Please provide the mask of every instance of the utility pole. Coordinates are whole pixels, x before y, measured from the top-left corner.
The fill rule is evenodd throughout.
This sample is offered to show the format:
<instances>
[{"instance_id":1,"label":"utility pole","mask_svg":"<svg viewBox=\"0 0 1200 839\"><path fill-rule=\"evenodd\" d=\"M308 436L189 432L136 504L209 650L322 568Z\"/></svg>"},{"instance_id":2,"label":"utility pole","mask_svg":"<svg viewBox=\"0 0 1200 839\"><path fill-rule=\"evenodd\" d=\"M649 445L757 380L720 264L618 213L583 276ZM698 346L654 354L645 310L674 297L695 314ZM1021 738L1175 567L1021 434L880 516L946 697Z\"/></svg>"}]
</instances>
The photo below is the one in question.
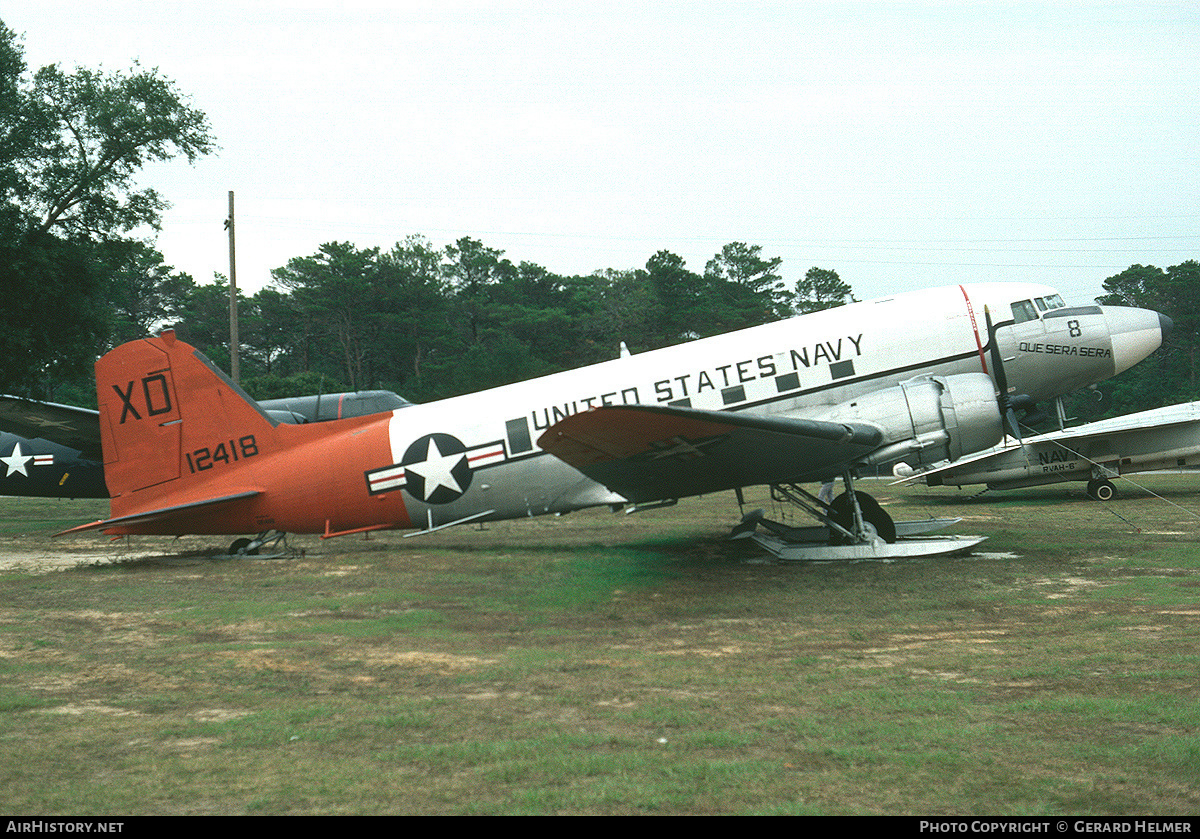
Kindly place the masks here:
<instances>
[{"instance_id":1,"label":"utility pole","mask_svg":"<svg viewBox=\"0 0 1200 839\"><path fill-rule=\"evenodd\" d=\"M230 375L235 384L240 384L238 318L236 270L234 193L231 189L228 194L228 216L225 225L229 235L229 267L230 323Z\"/></svg>"}]
</instances>

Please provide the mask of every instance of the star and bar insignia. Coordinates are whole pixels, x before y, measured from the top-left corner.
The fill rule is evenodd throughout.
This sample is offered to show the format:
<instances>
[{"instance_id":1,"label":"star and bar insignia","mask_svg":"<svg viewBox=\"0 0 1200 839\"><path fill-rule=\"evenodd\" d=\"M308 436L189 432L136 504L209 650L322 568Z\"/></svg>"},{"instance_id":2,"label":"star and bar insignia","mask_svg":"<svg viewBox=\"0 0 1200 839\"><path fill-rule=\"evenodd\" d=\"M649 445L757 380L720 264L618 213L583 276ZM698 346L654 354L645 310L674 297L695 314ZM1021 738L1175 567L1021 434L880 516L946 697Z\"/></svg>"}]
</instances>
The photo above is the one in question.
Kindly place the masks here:
<instances>
[{"instance_id":1,"label":"star and bar insignia","mask_svg":"<svg viewBox=\"0 0 1200 839\"><path fill-rule=\"evenodd\" d=\"M453 435L441 433L433 433L421 437L409 445L400 463L365 472L369 492L373 495L404 488L417 499L432 504L447 504L459 498L469 489L474 469L505 460L505 449L503 441L496 441L469 448Z\"/></svg>"}]
</instances>

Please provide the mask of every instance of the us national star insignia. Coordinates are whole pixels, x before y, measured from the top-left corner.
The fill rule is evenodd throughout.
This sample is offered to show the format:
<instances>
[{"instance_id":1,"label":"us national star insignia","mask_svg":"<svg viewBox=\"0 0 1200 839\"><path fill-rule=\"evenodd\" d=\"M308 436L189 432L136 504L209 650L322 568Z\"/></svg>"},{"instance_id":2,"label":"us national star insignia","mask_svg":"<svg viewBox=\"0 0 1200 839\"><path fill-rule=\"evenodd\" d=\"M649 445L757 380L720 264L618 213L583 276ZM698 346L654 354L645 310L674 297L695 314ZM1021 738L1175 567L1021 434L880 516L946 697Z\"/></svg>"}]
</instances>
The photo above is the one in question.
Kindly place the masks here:
<instances>
[{"instance_id":1,"label":"us national star insignia","mask_svg":"<svg viewBox=\"0 0 1200 839\"><path fill-rule=\"evenodd\" d=\"M28 477L27 465L29 461L33 459L33 455L24 455L22 454L19 442L16 442L9 456L5 457L0 457L0 461L4 462L8 466L5 478L11 476L16 472Z\"/></svg>"},{"instance_id":2,"label":"us national star insignia","mask_svg":"<svg viewBox=\"0 0 1200 839\"><path fill-rule=\"evenodd\" d=\"M435 433L420 438L408 447L402 463L405 469L406 488L414 497L432 504L444 504L459 498L469 488L472 472L468 461L466 447L456 438L449 434Z\"/></svg>"}]
</instances>

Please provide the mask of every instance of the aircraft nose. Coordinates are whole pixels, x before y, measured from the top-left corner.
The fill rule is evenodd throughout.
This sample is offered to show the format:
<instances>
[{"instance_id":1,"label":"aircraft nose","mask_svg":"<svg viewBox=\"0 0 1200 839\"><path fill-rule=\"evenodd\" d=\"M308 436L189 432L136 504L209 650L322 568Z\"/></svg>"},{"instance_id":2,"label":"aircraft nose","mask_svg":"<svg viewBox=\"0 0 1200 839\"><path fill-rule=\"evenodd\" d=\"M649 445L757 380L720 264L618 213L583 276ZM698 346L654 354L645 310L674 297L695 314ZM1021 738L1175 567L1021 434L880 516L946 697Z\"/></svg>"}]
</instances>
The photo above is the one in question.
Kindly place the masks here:
<instances>
[{"instance_id":1,"label":"aircraft nose","mask_svg":"<svg viewBox=\"0 0 1200 839\"><path fill-rule=\"evenodd\" d=\"M1171 319L1152 310L1127 307L1107 307L1102 307L1109 327L1114 365L1114 375L1132 367L1147 357L1160 347L1173 328Z\"/></svg>"}]
</instances>

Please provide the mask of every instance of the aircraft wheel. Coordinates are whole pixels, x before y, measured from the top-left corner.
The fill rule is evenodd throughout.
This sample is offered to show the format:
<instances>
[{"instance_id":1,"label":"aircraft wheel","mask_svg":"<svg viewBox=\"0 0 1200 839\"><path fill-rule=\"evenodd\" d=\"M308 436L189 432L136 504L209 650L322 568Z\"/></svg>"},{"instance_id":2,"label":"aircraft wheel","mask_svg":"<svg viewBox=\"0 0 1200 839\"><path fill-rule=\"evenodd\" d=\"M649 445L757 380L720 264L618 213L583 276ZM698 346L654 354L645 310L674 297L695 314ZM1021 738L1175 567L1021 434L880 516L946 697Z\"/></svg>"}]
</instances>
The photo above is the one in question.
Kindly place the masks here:
<instances>
[{"instance_id":1,"label":"aircraft wheel","mask_svg":"<svg viewBox=\"0 0 1200 839\"><path fill-rule=\"evenodd\" d=\"M1116 493L1115 486L1112 482L1106 479L1088 481L1087 494L1095 500L1106 502L1114 498Z\"/></svg>"},{"instance_id":2,"label":"aircraft wheel","mask_svg":"<svg viewBox=\"0 0 1200 839\"><path fill-rule=\"evenodd\" d=\"M876 534L889 544L896 541L896 528L892 519L873 497L863 492L857 491L855 493L865 524L874 529ZM848 530L853 530L854 522L853 506L848 494L843 493L830 504L830 516L837 523ZM849 541L842 534L835 531L832 540L834 544L845 544Z\"/></svg>"},{"instance_id":3,"label":"aircraft wheel","mask_svg":"<svg viewBox=\"0 0 1200 839\"><path fill-rule=\"evenodd\" d=\"M258 555L258 548L250 549L248 548L252 544L250 539L244 538L240 538L231 543L228 551L230 556L247 555Z\"/></svg>"}]
</instances>

